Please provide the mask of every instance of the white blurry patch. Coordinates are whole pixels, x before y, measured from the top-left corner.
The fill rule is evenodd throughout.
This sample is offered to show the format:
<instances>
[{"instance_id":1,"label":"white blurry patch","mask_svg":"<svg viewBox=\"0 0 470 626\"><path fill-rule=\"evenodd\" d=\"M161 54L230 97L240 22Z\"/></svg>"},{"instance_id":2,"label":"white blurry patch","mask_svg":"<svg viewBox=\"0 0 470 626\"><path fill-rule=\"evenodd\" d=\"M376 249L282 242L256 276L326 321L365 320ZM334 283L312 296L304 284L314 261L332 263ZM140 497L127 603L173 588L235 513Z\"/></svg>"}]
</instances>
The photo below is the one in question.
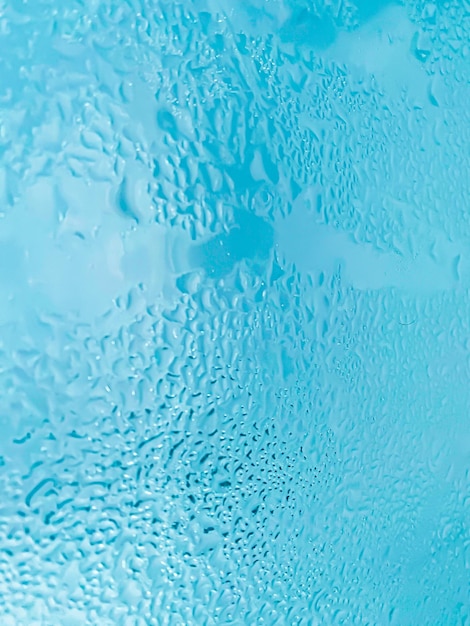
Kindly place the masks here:
<instances>
[{"instance_id":1,"label":"white blurry patch","mask_svg":"<svg viewBox=\"0 0 470 626\"><path fill-rule=\"evenodd\" d=\"M166 229L152 222L138 224L120 215L114 208L112 189L108 183L89 183L63 173L53 179L42 179L26 190L21 201L2 221L0 245L0 294L3 304L0 314L0 324L11 322L19 315L27 316L29 311L65 316L70 314L84 321L91 321L111 309L119 296L124 296L136 285L143 285L151 303L170 293L173 280L166 261L167 239ZM56 189L60 180L60 194Z\"/></svg>"},{"instance_id":2,"label":"white blurry patch","mask_svg":"<svg viewBox=\"0 0 470 626\"><path fill-rule=\"evenodd\" d=\"M286 263L294 263L299 271L315 275L323 272L330 275L339 270L345 284L360 290L375 290L395 287L416 294L429 294L442 290L470 287L470 257L464 253L462 245L448 240L445 236L437 232L432 234L432 238L417 239L414 253L401 254L397 251L382 251L372 244L356 242L352 235L320 222L311 209L310 193L306 192L296 200L291 214L276 225L276 246L279 257Z\"/></svg>"},{"instance_id":3,"label":"white blurry patch","mask_svg":"<svg viewBox=\"0 0 470 626\"><path fill-rule=\"evenodd\" d=\"M399 98L405 91L414 106L424 107L429 104L430 79L423 64L414 53L416 34L416 28L409 19L404 7L391 5L353 32L339 32L335 41L323 55L325 59L344 65L359 75L365 78L375 77L378 89L384 91L388 96Z\"/></svg>"}]
</instances>

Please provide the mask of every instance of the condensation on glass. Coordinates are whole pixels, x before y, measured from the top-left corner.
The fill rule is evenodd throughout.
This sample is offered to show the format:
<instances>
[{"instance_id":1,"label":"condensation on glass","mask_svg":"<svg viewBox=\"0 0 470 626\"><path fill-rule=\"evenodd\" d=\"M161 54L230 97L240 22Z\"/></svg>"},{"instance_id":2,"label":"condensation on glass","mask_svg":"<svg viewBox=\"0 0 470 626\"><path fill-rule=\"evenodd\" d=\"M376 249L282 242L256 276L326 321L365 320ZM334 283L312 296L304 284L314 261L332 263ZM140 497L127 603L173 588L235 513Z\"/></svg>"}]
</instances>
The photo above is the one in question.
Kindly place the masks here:
<instances>
[{"instance_id":1,"label":"condensation on glass","mask_svg":"<svg viewBox=\"0 0 470 626\"><path fill-rule=\"evenodd\" d=\"M88 0L2 0L0 4L0 619L2 626L104 626L329 625L455 626L469 624L470 302L470 125L469 4L463 1L311 0Z\"/></svg>"}]
</instances>

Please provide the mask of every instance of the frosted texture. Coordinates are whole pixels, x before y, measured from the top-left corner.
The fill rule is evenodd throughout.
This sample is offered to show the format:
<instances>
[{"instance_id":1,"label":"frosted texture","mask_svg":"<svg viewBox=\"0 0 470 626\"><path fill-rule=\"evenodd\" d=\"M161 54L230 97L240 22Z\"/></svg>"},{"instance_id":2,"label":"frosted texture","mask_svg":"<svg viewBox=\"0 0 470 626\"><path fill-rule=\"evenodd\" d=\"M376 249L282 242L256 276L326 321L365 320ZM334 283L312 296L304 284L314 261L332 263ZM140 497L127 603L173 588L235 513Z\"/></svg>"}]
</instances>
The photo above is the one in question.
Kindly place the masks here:
<instances>
[{"instance_id":1,"label":"frosted texture","mask_svg":"<svg viewBox=\"0 0 470 626\"><path fill-rule=\"evenodd\" d=\"M392 2L357 0L0 0L0 623L4 626L258 626L457 626L470 625L470 217L470 6L466 0Z\"/></svg>"}]
</instances>

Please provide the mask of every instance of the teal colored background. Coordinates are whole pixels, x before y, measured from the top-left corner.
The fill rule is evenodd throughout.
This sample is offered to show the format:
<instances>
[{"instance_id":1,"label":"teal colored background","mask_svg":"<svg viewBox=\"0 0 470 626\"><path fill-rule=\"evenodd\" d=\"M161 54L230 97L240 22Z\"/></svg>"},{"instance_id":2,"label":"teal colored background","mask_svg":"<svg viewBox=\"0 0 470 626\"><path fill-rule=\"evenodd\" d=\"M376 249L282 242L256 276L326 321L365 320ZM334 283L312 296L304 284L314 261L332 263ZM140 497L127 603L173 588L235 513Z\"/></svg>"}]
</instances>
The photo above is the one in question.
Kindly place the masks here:
<instances>
[{"instance_id":1,"label":"teal colored background","mask_svg":"<svg viewBox=\"0 0 470 626\"><path fill-rule=\"evenodd\" d=\"M470 425L470 243L469 194L470 14L466 2L330 0L119 0L0 0L0 623L5 626L137 626L294 625L453 626L470 624Z\"/></svg>"}]
</instances>

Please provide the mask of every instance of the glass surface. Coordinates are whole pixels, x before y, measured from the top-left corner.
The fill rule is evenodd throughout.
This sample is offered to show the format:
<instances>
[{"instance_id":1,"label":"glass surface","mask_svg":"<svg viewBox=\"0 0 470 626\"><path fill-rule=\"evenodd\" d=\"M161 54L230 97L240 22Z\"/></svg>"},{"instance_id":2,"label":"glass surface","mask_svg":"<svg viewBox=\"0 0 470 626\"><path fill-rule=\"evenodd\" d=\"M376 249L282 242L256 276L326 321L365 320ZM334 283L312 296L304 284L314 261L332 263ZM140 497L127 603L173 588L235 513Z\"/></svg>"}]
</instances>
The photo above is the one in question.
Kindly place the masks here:
<instances>
[{"instance_id":1,"label":"glass surface","mask_svg":"<svg viewBox=\"0 0 470 626\"><path fill-rule=\"evenodd\" d=\"M375 0L0 0L0 622L2 626L255 626L457 626L470 624L470 113L470 4L465 0Z\"/></svg>"}]
</instances>

